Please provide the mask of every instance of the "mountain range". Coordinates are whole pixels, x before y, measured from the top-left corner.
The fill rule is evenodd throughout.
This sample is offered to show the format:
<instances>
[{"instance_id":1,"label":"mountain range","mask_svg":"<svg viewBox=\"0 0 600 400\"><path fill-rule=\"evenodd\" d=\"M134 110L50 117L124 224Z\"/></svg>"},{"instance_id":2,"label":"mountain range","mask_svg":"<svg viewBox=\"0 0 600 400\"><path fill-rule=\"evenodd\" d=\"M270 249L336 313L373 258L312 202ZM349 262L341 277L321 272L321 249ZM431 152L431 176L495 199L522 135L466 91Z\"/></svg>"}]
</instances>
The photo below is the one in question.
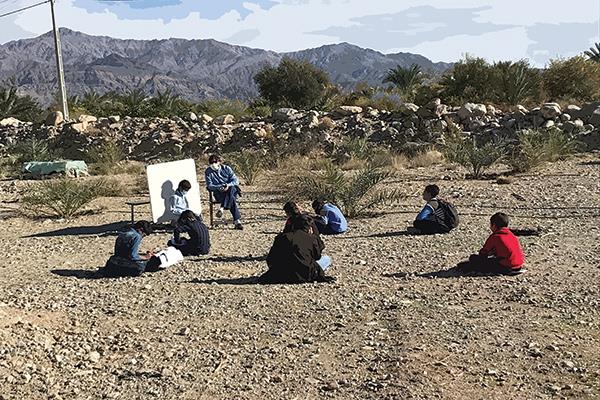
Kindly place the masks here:
<instances>
[{"instance_id":1,"label":"mountain range","mask_svg":"<svg viewBox=\"0 0 600 400\"><path fill-rule=\"evenodd\" d=\"M335 44L289 53L282 53L233 45L210 39L196 40L173 39L155 40L125 40L102 36L92 36L61 27L62 52L68 95L82 94L90 90L102 93L109 91L127 91L138 87L152 95L168 89L184 98L194 101L210 98L229 98L248 99L257 95L258 91L253 79L256 72L266 65L276 65L285 57L308 61L327 72L333 82L348 90L352 89L358 82L366 82L372 85L380 85L388 70L398 65L407 66L415 64L437 75L449 68L450 63L435 63L420 55L408 53L385 54L346 43ZM18 87L20 93L31 95L43 104L51 103L57 88L53 35L49 32L35 38L12 41L0 46L0 84L14 82Z\"/></svg>"}]
</instances>

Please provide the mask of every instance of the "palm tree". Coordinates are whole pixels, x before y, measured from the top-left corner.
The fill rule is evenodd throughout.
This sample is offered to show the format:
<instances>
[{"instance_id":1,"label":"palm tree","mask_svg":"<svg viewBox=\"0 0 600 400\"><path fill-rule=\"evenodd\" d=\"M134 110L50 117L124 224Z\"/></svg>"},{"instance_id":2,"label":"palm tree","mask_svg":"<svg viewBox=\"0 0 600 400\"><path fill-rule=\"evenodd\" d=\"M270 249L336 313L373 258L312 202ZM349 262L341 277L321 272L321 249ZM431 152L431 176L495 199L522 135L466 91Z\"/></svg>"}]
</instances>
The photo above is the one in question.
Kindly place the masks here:
<instances>
[{"instance_id":1,"label":"palm tree","mask_svg":"<svg viewBox=\"0 0 600 400\"><path fill-rule=\"evenodd\" d=\"M42 112L38 104L34 99L27 95L25 96L19 96L15 87L4 88L0 86L0 119L7 117L14 117L21 120L28 121L33 121L34 119L39 118Z\"/></svg>"},{"instance_id":2,"label":"palm tree","mask_svg":"<svg viewBox=\"0 0 600 400\"><path fill-rule=\"evenodd\" d=\"M588 50L584 52L589 58L590 61L596 62L600 63L600 43L595 43L595 46L593 46Z\"/></svg>"},{"instance_id":3,"label":"palm tree","mask_svg":"<svg viewBox=\"0 0 600 400\"><path fill-rule=\"evenodd\" d=\"M411 92L416 87L422 84L424 78L421 67L413 63L411 66L407 68L399 65L395 68L389 70L382 83L392 83L400 90L405 93Z\"/></svg>"},{"instance_id":4,"label":"palm tree","mask_svg":"<svg viewBox=\"0 0 600 400\"><path fill-rule=\"evenodd\" d=\"M125 109L126 114L130 116L136 116L141 117L145 116L144 112L147 104L148 97L141 88L136 88L125 94L121 99Z\"/></svg>"}]
</instances>

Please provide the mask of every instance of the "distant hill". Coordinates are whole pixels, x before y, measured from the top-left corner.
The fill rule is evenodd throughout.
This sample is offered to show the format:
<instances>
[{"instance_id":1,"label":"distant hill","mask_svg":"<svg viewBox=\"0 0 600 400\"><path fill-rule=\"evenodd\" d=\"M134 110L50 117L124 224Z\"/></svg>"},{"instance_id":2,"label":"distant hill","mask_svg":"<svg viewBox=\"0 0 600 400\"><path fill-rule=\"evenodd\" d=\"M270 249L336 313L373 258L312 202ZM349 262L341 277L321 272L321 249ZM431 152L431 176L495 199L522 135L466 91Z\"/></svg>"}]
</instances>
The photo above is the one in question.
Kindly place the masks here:
<instances>
[{"instance_id":1,"label":"distant hill","mask_svg":"<svg viewBox=\"0 0 600 400\"><path fill-rule=\"evenodd\" d=\"M329 45L297 52L283 53L232 45L209 39L201 40L168 39L164 40L125 40L102 36L93 36L62 28L61 37L68 95L81 94L91 89L101 93L109 91L125 91L140 87L151 94L169 89L187 99L196 101L208 98L236 98L247 99L257 95L257 88L253 81L254 74L266 64L278 64L283 57L306 60L327 71L332 81L347 89L352 89L357 82L365 81L372 85L379 85L388 70L398 65L409 66L414 63L434 73L441 73L452 65L447 63L435 63L422 56L408 53L386 54L345 43ZM13 41L0 46L0 83L12 79L16 81L21 93L30 94L46 104L51 101L56 91L56 75L52 33L50 32L36 38Z\"/></svg>"}]
</instances>

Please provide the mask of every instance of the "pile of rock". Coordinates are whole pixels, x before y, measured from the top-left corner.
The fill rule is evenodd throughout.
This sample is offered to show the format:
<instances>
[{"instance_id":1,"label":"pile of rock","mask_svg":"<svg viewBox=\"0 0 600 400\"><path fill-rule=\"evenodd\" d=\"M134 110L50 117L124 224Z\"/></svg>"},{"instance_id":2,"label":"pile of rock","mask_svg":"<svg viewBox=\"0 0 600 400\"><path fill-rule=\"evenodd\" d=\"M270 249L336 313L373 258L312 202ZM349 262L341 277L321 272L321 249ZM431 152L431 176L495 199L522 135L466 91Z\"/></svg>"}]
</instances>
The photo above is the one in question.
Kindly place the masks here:
<instances>
[{"instance_id":1,"label":"pile of rock","mask_svg":"<svg viewBox=\"0 0 600 400\"><path fill-rule=\"evenodd\" d=\"M521 105L510 111L502 111L490 105L468 103L460 107L449 107L436 99L422 107L406 102L396 112L351 106L342 106L331 112L301 111L290 108L276 109L270 118L249 118L237 122L233 115L209 116L190 113L184 117L162 118L137 118L113 116L99 118L82 114L76 121L66 122L60 112L50 114L43 125L39 126L9 118L0 121L0 153L6 154L16 142L32 138L46 140L50 148L59 150L67 158L81 159L92 146L108 140L115 141L123 148L128 158L143 161L169 158L180 155L204 153L215 151L225 152L243 149L278 149L283 151L297 144L320 144L327 148L340 143L345 138L366 138L373 143L401 150L416 148L422 145L441 142L444 134L452 126L474 135L485 135L511 137L519 130L530 128L557 128L575 136L590 149L600 149L600 102L586 104L581 107L570 105L563 109L556 103L547 103L530 111Z\"/></svg>"}]
</instances>

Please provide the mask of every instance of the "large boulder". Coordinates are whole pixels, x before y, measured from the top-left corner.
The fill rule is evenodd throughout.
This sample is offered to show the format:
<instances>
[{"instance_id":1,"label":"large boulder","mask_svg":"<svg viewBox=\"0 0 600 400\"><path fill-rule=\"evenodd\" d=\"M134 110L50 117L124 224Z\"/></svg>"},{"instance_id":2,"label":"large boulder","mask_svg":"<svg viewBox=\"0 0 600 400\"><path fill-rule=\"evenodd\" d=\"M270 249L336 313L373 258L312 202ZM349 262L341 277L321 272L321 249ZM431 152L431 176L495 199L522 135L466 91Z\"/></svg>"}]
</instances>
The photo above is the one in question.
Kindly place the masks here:
<instances>
[{"instance_id":1,"label":"large boulder","mask_svg":"<svg viewBox=\"0 0 600 400\"><path fill-rule=\"evenodd\" d=\"M0 127L18 127L18 126L23 123L19 120L13 117L10 117L0 120Z\"/></svg>"},{"instance_id":2,"label":"large boulder","mask_svg":"<svg viewBox=\"0 0 600 400\"><path fill-rule=\"evenodd\" d=\"M76 132L77 133L85 133L88 127L88 126L87 122L77 122L79 123L74 123L70 125L69 124L70 129Z\"/></svg>"},{"instance_id":3,"label":"large boulder","mask_svg":"<svg viewBox=\"0 0 600 400\"><path fill-rule=\"evenodd\" d=\"M214 117L213 123L219 125L229 125L234 123L235 119L233 115L227 114L226 115L222 115L215 118Z\"/></svg>"},{"instance_id":4,"label":"large boulder","mask_svg":"<svg viewBox=\"0 0 600 400\"><path fill-rule=\"evenodd\" d=\"M45 125L48 126L57 126L63 123L64 121L64 117L62 112L60 111L55 111L48 114L45 120Z\"/></svg>"},{"instance_id":5,"label":"large boulder","mask_svg":"<svg viewBox=\"0 0 600 400\"><path fill-rule=\"evenodd\" d=\"M303 115L296 110L292 108L280 108L272 111L272 116L273 120L278 121L285 122L289 122L299 118Z\"/></svg>"},{"instance_id":6,"label":"large boulder","mask_svg":"<svg viewBox=\"0 0 600 400\"><path fill-rule=\"evenodd\" d=\"M553 119L561 115L562 114L562 110L559 104L557 103L546 103L541 107L540 111L544 119Z\"/></svg>"},{"instance_id":7,"label":"large boulder","mask_svg":"<svg viewBox=\"0 0 600 400\"><path fill-rule=\"evenodd\" d=\"M480 117L485 116L487 112L487 108L484 104L466 103L460 108L458 112L458 116L463 120L475 117Z\"/></svg>"},{"instance_id":8,"label":"large boulder","mask_svg":"<svg viewBox=\"0 0 600 400\"><path fill-rule=\"evenodd\" d=\"M206 114L202 114L200 117L200 120L204 123L209 123L213 121L213 119L210 115Z\"/></svg>"},{"instance_id":9,"label":"large boulder","mask_svg":"<svg viewBox=\"0 0 600 400\"><path fill-rule=\"evenodd\" d=\"M340 117L345 117L357 114L361 114L363 111L362 107L356 106L339 106L334 110L333 114Z\"/></svg>"},{"instance_id":10,"label":"large boulder","mask_svg":"<svg viewBox=\"0 0 600 400\"><path fill-rule=\"evenodd\" d=\"M82 114L78 117L78 121L81 123L83 123L87 124L97 122L97 118L95 116Z\"/></svg>"}]
</instances>

